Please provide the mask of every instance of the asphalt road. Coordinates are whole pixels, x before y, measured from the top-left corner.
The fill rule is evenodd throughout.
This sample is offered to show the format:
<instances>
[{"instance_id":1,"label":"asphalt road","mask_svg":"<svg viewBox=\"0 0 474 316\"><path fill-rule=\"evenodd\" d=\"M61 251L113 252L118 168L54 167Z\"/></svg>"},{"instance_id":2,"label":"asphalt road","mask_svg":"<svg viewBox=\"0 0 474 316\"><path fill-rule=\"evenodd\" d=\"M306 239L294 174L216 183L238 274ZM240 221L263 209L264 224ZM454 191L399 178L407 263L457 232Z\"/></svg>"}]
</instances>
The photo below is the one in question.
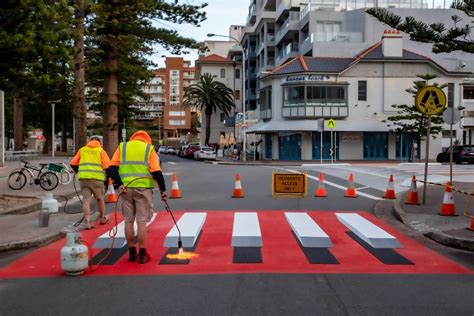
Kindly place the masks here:
<instances>
[{"instance_id":1,"label":"asphalt road","mask_svg":"<svg viewBox=\"0 0 474 316\"><path fill-rule=\"evenodd\" d=\"M0 279L0 315L83 315L88 312L98 315L122 314L126 315L149 314L172 315L379 315L474 315L472 296L474 292L474 274L466 275L341 274L281 274L262 273L256 274L204 275L131 276L30 278L24 279ZM169 201L173 210L309 210L330 211L337 210L372 211L378 197L384 193L380 189L368 187L365 191L370 197L359 196L356 200L343 198L344 191L333 186L327 186L329 198L319 199L313 197L317 182L310 179L308 185L308 195L305 199L271 198L271 173L279 170L268 166L224 166L186 160L173 156L163 155L163 169L169 193L171 186L171 174L176 172L183 198ZM231 199L236 173L240 173L245 194L243 199ZM327 175L331 182L346 186L345 174L338 176ZM159 211L163 207L155 193L155 206ZM305 169L310 175L317 176L319 170ZM79 204L70 205L70 210L79 209ZM14 253L11 260L15 260L22 254ZM434 247L439 252L444 251Z\"/></svg>"}]
</instances>

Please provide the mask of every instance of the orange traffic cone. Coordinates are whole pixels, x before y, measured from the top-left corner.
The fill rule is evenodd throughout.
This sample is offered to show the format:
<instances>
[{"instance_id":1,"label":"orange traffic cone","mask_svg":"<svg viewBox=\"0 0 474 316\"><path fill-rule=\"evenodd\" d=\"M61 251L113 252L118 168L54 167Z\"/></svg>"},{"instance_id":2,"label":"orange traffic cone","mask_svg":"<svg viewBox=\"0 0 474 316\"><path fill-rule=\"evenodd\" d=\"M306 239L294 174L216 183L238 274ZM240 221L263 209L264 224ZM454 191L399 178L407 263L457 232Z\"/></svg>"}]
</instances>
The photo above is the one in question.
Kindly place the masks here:
<instances>
[{"instance_id":1,"label":"orange traffic cone","mask_svg":"<svg viewBox=\"0 0 474 316\"><path fill-rule=\"evenodd\" d=\"M236 177L235 184L233 192L233 198L242 198L244 197L244 193L242 187L240 178L240 174L238 173L237 172Z\"/></svg>"},{"instance_id":2,"label":"orange traffic cone","mask_svg":"<svg viewBox=\"0 0 474 316\"><path fill-rule=\"evenodd\" d=\"M384 198L387 199L396 199L395 191L394 188L394 184L393 175L390 175L390 177L387 188Z\"/></svg>"},{"instance_id":3,"label":"orange traffic cone","mask_svg":"<svg viewBox=\"0 0 474 316\"><path fill-rule=\"evenodd\" d=\"M325 188L324 180L324 176L323 173L320 173L319 180L319 184L317 189L315 192L315 197L327 197L327 192Z\"/></svg>"},{"instance_id":4,"label":"orange traffic cone","mask_svg":"<svg viewBox=\"0 0 474 316\"><path fill-rule=\"evenodd\" d=\"M474 231L474 217L471 217L471 220L470 227L465 228L471 231Z\"/></svg>"},{"instance_id":5,"label":"orange traffic cone","mask_svg":"<svg viewBox=\"0 0 474 316\"><path fill-rule=\"evenodd\" d=\"M445 195L444 193L443 203L439 214L443 216L456 216L455 206L454 203L452 190L450 181L446 184Z\"/></svg>"},{"instance_id":6,"label":"orange traffic cone","mask_svg":"<svg viewBox=\"0 0 474 316\"><path fill-rule=\"evenodd\" d=\"M106 193L105 202L108 203L116 203L118 199L117 198L113 185L113 182L111 178L109 178L108 183L108 188Z\"/></svg>"},{"instance_id":7,"label":"orange traffic cone","mask_svg":"<svg viewBox=\"0 0 474 316\"><path fill-rule=\"evenodd\" d=\"M409 192L407 195L406 199L405 204L415 205L419 205L418 194L416 184L416 177L414 176L413 175L412 180L411 187Z\"/></svg>"},{"instance_id":8,"label":"orange traffic cone","mask_svg":"<svg viewBox=\"0 0 474 316\"><path fill-rule=\"evenodd\" d=\"M352 173L350 173L349 178L349 184L346 191L345 197L352 198L356 198L357 196L355 189L353 177Z\"/></svg>"},{"instance_id":9,"label":"orange traffic cone","mask_svg":"<svg viewBox=\"0 0 474 316\"><path fill-rule=\"evenodd\" d=\"M181 198L181 194L178 183L176 174L173 174L172 181L172 186L170 198L173 199Z\"/></svg>"}]
</instances>

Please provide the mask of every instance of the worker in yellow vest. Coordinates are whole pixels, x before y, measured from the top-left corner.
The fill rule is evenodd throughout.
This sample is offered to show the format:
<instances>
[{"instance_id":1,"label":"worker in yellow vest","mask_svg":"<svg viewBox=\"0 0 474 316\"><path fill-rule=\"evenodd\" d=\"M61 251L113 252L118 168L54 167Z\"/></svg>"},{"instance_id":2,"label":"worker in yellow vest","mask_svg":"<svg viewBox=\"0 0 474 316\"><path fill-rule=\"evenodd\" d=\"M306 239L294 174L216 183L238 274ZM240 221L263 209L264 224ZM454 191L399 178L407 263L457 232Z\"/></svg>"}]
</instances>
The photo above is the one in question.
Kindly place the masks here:
<instances>
[{"instance_id":1,"label":"worker in yellow vest","mask_svg":"<svg viewBox=\"0 0 474 316\"><path fill-rule=\"evenodd\" d=\"M91 206L90 208L92 194L96 200L99 212L100 224L102 225L107 223L108 219L105 213L104 188L104 182L106 178L106 171L110 164L110 159L106 152L101 146L101 140L99 136L92 136L86 146L82 147L76 154L71 161L71 166L78 174L78 178L80 182L81 192L83 199L83 210L86 229L94 228L94 224L90 221Z\"/></svg>"},{"instance_id":2,"label":"worker in yellow vest","mask_svg":"<svg viewBox=\"0 0 474 316\"><path fill-rule=\"evenodd\" d=\"M125 235L129 249L129 262L133 262L137 261L137 255L135 241L134 222L137 221L138 233L137 232L139 245L138 262L142 264L146 263L149 259L146 249L146 223L151 220L153 213L153 197L154 179L158 184L161 194L161 199L165 202L167 198L164 178L161 169L158 156L152 144L151 139L147 132L143 131L138 131L133 134L128 142L121 143L113 155L109 172L114 182L121 186L119 190L122 192L122 211L125 218Z\"/></svg>"}]
</instances>

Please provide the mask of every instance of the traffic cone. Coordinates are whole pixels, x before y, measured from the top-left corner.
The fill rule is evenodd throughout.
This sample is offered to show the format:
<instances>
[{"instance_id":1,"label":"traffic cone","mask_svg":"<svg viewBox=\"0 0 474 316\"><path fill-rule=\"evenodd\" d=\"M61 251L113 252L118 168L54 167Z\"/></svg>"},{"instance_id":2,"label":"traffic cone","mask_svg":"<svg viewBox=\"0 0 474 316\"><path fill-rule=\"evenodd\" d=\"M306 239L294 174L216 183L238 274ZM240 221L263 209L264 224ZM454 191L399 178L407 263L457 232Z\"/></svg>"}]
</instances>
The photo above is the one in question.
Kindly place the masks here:
<instances>
[{"instance_id":1,"label":"traffic cone","mask_svg":"<svg viewBox=\"0 0 474 316\"><path fill-rule=\"evenodd\" d=\"M387 199L396 199L395 191L394 188L394 184L393 175L390 175L390 177L387 188L384 198Z\"/></svg>"},{"instance_id":2,"label":"traffic cone","mask_svg":"<svg viewBox=\"0 0 474 316\"><path fill-rule=\"evenodd\" d=\"M471 220L470 227L465 228L471 231L474 231L474 217L471 217Z\"/></svg>"},{"instance_id":3,"label":"traffic cone","mask_svg":"<svg viewBox=\"0 0 474 316\"><path fill-rule=\"evenodd\" d=\"M443 216L456 216L455 206L454 203L452 190L450 181L446 185L445 192L443 200L443 203L439 214Z\"/></svg>"},{"instance_id":4,"label":"traffic cone","mask_svg":"<svg viewBox=\"0 0 474 316\"><path fill-rule=\"evenodd\" d=\"M409 192L407 195L406 199L405 204L414 205L419 205L418 194L416 184L416 177L414 176L413 175L412 180L411 187Z\"/></svg>"},{"instance_id":5,"label":"traffic cone","mask_svg":"<svg viewBox=\"0 0 474 316\"><path fill-rule=\"evenodd\" d=\"M237 172L236 177L235 184L233 192L233 198L242 198L244 197L244 193L242 187L240 178L240 174L238 173Z\"/></svg>"},{"instance_id":6,"label":"traffic cone","mask_svg":"<svg viewBox=\"0 0 474 316\"><path fill-rule=\"evenodd\" d=\"M327 192L325 188L324 180L324 176L323 173L320 173L319 178L319 182L317 190L315 192L315 197L327 197Z\"/></svg>"},{"instance_id":7,"label":"traffic cone","mask_svg":"<svg viewBox=\"0 0 474 316\"><path fill-rule=\"evenodd\" d=\"M111 178L109 178L108 183L108 188L106 193L105 202L108 203L116 203L118 199L117 198L113 185L113 182Z\"/></svg>"},{"instance_id":8,"label":"traffic cone","mask_svg":"<svg viewBox=\"0 0 474 316\"><path fill-rule=\"evenodd\" d=\"M178 183L176 174L173 174L172 181L172 187L171 191L170 198L173 199L181 198L181 194Z\"/></svg>"},{"instance_id":9,"label":"traffic cone","mask_svg":"<svg viewBox=\"0 0 474 316\"><path fill-rule=\"evenodd\" d=\"M345 197L352 198L356 198L357 196L355 189L353 177L352 173L350 173L349 178L349 184L346 191Z\"/></svg>"}]
</instances>

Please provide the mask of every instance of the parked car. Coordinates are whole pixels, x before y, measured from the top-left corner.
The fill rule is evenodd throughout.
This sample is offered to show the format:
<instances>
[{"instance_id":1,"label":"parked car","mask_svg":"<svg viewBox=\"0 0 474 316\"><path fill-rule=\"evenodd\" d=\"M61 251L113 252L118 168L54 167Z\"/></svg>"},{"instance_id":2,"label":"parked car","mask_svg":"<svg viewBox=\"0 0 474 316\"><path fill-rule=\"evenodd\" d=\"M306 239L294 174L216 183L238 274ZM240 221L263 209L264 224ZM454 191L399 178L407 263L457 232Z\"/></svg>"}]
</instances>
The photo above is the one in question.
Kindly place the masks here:
<instances>
[{"instance_id":1,"label":"parked car","mask_svg":"<svg viewBox=\"0 0 474 316\"><path fill-rule=\"evenodd\" d=\"M166 150L166 153L169 154L176 154L177 152L176 148L172 146L168 146Z\"/></svg>"},{"instance_id":2,"label":"parked car","mask_svg":"<svg viewBox=\"0 0 474 316\"><path fill-rule=\"evenodd\" d=\"M160 146L158 149L158 153L160 154L162 153L166 153L167 147L165 146Z\"/></svg>"},{"instance_id":3,"label":"parked car","mask_svg":"<svg viewBox=\"0 0 474 316\"><path fill-rule=\"evenodd\" d=\"M474 163L474 146L472 145L462 145L458 146L454 146L452 147L453 151L453 160L456 164L460 164L464 162L473 163ZM450 160L450 152L451 147L447 147L443 152L438 154L437 157L436 161L439 162L449 162Z\"/></svg>"},{"instance_id":4,"label":"parked car","mask_svg":"<svg viewBox=\"0 0 474 316\"><path fill-rule=\"evenodd\" d=\"M207 159L212 160L216 160L216 152L210 147L201 147L200 149L195 151L194 155L194 159L199 160Z\"/></svg>"},{"instance_id":5,"label":"parked car","mask_svg":"<svg viewBox=\"0 0 474 316\"><path fill-rule=\"evenodd\" d=\"M188 158L193 159L194 157L194 153L200 149L200 146L198 145L189 145L187 149L186 150L185 157Z\"/></svg>"},{"instance_id":6,"label":"parked car","mask_svg":"<svg viewBox=\"0 0 474 316\"><path fill-rule=\"evenodd\" d=\"M179 151L178 156L181 157L185 157L186 153L186 149L190 146L188 145L183 145Z\"/></svg>"}]
</instances>

